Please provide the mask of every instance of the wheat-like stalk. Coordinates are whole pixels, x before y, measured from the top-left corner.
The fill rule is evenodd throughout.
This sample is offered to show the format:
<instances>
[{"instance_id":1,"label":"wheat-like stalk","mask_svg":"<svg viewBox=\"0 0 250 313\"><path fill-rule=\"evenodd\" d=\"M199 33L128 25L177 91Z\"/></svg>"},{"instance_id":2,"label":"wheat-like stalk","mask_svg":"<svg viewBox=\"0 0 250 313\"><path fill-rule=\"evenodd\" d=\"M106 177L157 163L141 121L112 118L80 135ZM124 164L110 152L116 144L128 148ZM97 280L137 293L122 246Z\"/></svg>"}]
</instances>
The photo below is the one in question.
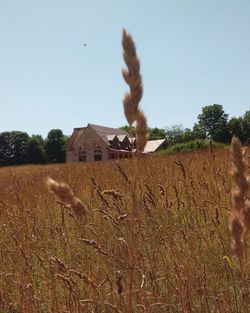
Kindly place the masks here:
<instances>
[{"instance_id":1,"label":"wheat-like stalk","mask_svg":"<svg viewBox=\"0 0 250 313\"><path fill-rule=\"evenodd\" d=\"M124 112L128 122L130 126L134 123L137 118L138 106L140 101L142 97L143 92L142 81L140 73L140 62L137 56L136 51L135 45L131 36L123 29L122 43L124 51L123 56L128 69L122 69L123 76L126 82L130 88L130 93L126 93L123 101L124 107Z\"/></svg>"},{"instance_id":2,"label":"wheat-like stalk","mask_svg":"<svg viewBox=\"0 0 250 313\"><path fill-rule=\"evenodd\" d=\"M242 219L246 231L250 231L250 202L247 197L248 189L249 191L249 179L246 172L247 168L245 159L244 158L244 152L241 148L241 144L238 138L234 136L232 139L231 148L231 152L232 166L231 175L233 184L232 193L232 201L234 210L240 214L238 214Z\"/></svg>"},{"instance_id":3,"label":"wheat-like stalk","mask_svg":"<svg viewBox=\"0 0 250 313\"><path fill-rule=\"evenodd\" d=\"M246 166L241 148L241 144L238 138L234 136L232 139L231 148L231 152L232 166L231 175L234 186L232 191L232 195L233 205L236 210L239 211L244 207L247 192L249 188L249 184L247 180L246 173Z\"/></svg>"},{"instance_id":4,"label":"wheat-like stalk","mask_svg":"<svg viewBox=\"0 0 250 313\"><path fill-rule=\"evenodd\" d=\"M77 216L84 216L87 214L88 210L87 208L81 200L75 196L69 185L68 185L64 183L59 183L54 180L48 177L47 181L47 185L49 189L58 199L61 202L67 207L73 210L74 214Z\"/></svg>"},{"instance_id":5,"label":"wheat-like stalk","mask_svg":"<svg viewBox=\"0 0 250 313\"><path fill-rule=\"evenodd\" d=\"M231 151L232 169L230 173L231 175L233 185L232 190L232 199L233 211L230 218L229 227L232 239L232 249L235 254L239 260L241 272L241 278L243 286L243 293L246 297L243 300L243 304L244 312L248 312L247 309L248 303L249 287L246 270L246 262L244 253L245 247L246 235L250 228L250 204L248 199L247 201L247 193L249 189L249 184L246 172L247 167L244 159L244 155L241 148L241 144L238 138L234 136L231 143Z\"/></svg>"},{"instance_id":6,"label":"wheat-like stalk","mask_svg":"<svg viewBox=\"0 0 250 313\"><path fill-rule=\"evenodd\" d=\"M143 91L141 74L140 73L140 62L137 56L136 52L136 48L132 38L125 30L123 30L122 43L124 51L123 54L124 60L128 68L122 70L123 76L126 82L130 88L130 92L126 93L123 101L124 107L124 112L127 120L130 126L136 121L137 123L136 127L137 143L137 151L140 155L144 149L147 142L147 122L146 118L144 114L139 108L139 103L142 97Z\"/></svg>"},{"instance_id":7,"label":"wheat-like stalk","mask_svg":"<svg viewBox=\"0 0 250 313\"><path fill-rule=\"evenodd\" d=\"M147 121L145 116L143 112L141 110L137 115L136 133L137 135L137 151L139 154L142 153L146 145L148 137L147 125Z\"/></svg>"}]
</instances>

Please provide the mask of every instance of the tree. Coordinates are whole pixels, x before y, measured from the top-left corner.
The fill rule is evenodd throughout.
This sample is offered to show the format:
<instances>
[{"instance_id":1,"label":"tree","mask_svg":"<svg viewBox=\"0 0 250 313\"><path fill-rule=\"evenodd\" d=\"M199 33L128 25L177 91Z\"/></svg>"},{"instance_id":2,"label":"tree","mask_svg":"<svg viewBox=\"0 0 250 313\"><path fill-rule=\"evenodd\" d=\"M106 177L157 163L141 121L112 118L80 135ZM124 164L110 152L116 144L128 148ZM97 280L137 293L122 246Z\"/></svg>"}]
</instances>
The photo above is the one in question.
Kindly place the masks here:
<instances>
[{"instance_id":1,"label":"tree","mask_svg":"<svg viewBox=\"0 0 250 313\"><path fill-rule=\"evenodd\" d=\"M29 139L29 137L27 133L19 131L14 131L10 132L4 132L0 134L0 165L16 165L23 164L27 162L27 143Z\"/></svg>"},{"instance_id":2,"label":"tree","mask_svg":"<svg viewBox=\"0 0 250 313\"><path fill-rule=\"evenodd\" d=\"M156 127L154 128L149 128L149 139L152 140L160 139L164 139L166 134L165 135L165 131L166 130L162 129Z\"/></svg>"},{"instance_id":3,"label":"tree","mask_svg":"<svg viewBox=\"0 0 250 313\"><path fill-rule=\"evenodd\" d=\"M136 137L136 133L135 128L136 127L132 126L131 127L127 125L123 126L118 128L124 130L132 137Z\"/></svg>"},{"instance_id":4,"label":"tree","mask_svg":"<svg viewBox=\"0 0 250 313\"><path fill-rule=\"evenodd\" d=\"M55 163L59 162L65 162L66 143L66 139L61 129L52 129L48 134L45 143L45 148L49 162Z\"/></svg>"},{"instance_id":5,"label":"tree","mask_svg":"<svg viewBox=\"0 0 250 313\"><path fill-rule=\"evenodd\" d=\"M166 138L169 145L173 145L178 143L182 143L183 141L183 136L184 132L183 127L182 125L174 125L170 127L166 127L165 130Z\"/></svg>"},{"instance_id":6,"label":"tree","mask_svg":"<svg viewBox=\"0 0 250 313\"><path fill-rule=\"evenodd\" d=\"M27 133L19 131L12 131L11 134L11 140L13 156L13 164L22 164L27 163L27 143L29 139L29 135Z\"/></svg>"},{"instance_id":7,"label":"tree","mask_svg":"<svg viewBox=\"0 0 250 313\"><path fill-rule=\"evenodd\" d=\"M13 153L11 147L12 147L11 138L11 132L3 132L1 133L0 134L0 165L8 165L12 164L13 160Z\"/></svg>"},{"instance_id":8,"label":"tree","mask_svg":"<svg viewBox=\"0 0 250 313\"><path fill-rule=\"evenodd\" d=\"M41 164L46 162L46 153L42 144L39 138L38 139L33 136L33 138L30 138L27 144L27 154L28 162L34 164Z\"/></svg>"},{"instance_id":9,"label":"tree","mask_svg":"<svg viewBox=\"0 0 250 313\"><path fill-rule=\"evenodd\" d=\"M193 132L194 139L206 139L206 133L202 127L197 123L195 123L193 127L192 133Z\"/></svg>"},{"instance_id":10,"label":"tree","mask_svg":"<svg viewBox=\"0 0 250 313\"><path fill-rule=\"evenodd\" d=\"M202 108L202 113L198 115L198 123L199 127L203 130L206 135L206 138L221 142L228 142L229 140L229 132L227 126L228 116L229 115L224 112L223 107L222 105L216 104L212 104L214 105L209 105Z\"/></svg>"},{"instance_id":11,"label":"tree","mask_svg":"<svg viewBox=\"0 0 250 313\"><path fill-rule=\"evenodd\" d=\"M186 143L195 139L196 139L194 133L191 129L187 128L185 128L183 134L183 142Z\"/></svg>"},{"instance_id":12,"label":"tree","mask_svg":"<svg viewBox=\"0 0 250 313\"><path fill-rule=\"evenodd\" d=\"M42 136L43 135L38 135L32 134L34 135L31 135L30 139L34 139L39 142L43 147L44 145L44 140Z\"/></svg>"},{"instance_id":13,"label":"tree","mask_svg":"<svg viewBox=\"0 0 250 313\"><path fill-rule=\"evenodd\" d=\"M228 123L228 128L231 138L235 135L239 138L241 142L243 142L244 138L243 124L242 117L236 118L238 117L234 117L230 119Z\"/></svg>"},{"instance_id":14,"label":"tree","mask_svg":"<svg viewBox=\"0 0 250 313\"><path fill-rule=\"evenodd\" d=\"M244 144L250 144L250 111L246 111L242 118L243 137L243 140L242 140Z\"/></svg>"}]
</instances>

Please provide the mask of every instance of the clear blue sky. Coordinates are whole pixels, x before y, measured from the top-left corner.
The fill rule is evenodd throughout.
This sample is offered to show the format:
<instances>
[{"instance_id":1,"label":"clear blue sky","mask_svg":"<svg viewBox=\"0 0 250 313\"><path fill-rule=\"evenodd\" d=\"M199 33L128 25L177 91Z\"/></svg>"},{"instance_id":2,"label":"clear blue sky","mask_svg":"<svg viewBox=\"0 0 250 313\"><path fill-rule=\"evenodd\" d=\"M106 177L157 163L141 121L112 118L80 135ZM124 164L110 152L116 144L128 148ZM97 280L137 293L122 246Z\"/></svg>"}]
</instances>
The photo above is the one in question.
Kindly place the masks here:
<instances>
[{"instance_id":1,"label":"clear blue sky","mask_svg":"<svg viewBox=\"0 0 250 313\"><path fill-rule=\"evenodd\" d=\"M192 127L203 106L215 103L222 104L226 112L231 116L239 116L250 109L250 0L90 0L0 0L0 131L20 130L45 136L51 128L61 128L65 134L71 134L73 127L84 126L88 123L117 127L127 124L123 114L122 100L127 87L122 78L121 69L124 65L122 56L121 39L122 28L126 28L133 36L141 62L141 71L143 76L144 94L141 105L148 119L149 126L163 127L181 123L185 127Z\"/></svg>"}]
</instances>

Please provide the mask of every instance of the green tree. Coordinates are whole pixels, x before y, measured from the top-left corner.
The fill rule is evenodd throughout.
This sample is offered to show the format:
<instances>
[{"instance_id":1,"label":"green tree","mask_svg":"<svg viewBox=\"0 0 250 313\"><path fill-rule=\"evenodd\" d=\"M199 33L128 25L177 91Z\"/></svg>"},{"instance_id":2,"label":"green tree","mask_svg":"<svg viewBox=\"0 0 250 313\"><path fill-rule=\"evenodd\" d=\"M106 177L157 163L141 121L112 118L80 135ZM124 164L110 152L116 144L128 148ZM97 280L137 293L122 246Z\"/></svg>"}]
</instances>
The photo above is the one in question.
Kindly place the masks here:
<instances>
[{"instance_id":1,"label":"green tree","mask_svg":"<svg viewBox=\"0 0 250 313\"><path fill-rule=\"evenodd\" d=\"M63 130L57 129L52 129L48 134L48 135L45 141L45 149L47 154L48 162L52 163L56 163L65 162L66 144L67 140L62 131Z\"/></svg>"},{"instance_id":2,"label":"green tree","mask_svg":"<svg viewBox=\"0 0 250 313\"><path fill-rule=\"evenodd\" d=\"M43 146L44 146L44 140L42 136L42 135L33 134L33 136L32 134L30 138L33 139L35 139L37 141Z\"/></svg>"},{"instance_id":3,"label":"green tree","mask_svg":"<svg viewBox=\"0 0 250 313\"><path fill-rule=\"evenodd\" d=\"M198 124L201 129L205 132L207 138L217 141L222 142L228 142L229 140L230 135L227 126L228 118L228 114L224 113L223 106L218 104L212 104L214 105L209 105L202 108L202 112L198 117Z\"/></svg>"},{"instance_id":4,"label":"green tree","mask_svg":"<svg viewBox=\"0 0 250 313\"><path fill-rule=\"evenodd\" d=\"M188 128L185 128L183 134L183 143L186 143L195 139L196 139L194 134L192 130Z\"/></svg>"},{"instance_id":5,"label":"green tree","mask_svg":"<svg viewBox=\"0 0 250 313\"><path fill-rule=\"evenodd\" d=\"M29 139L29 137L27 133L19 131L13 131L11 132L4 132L0 134L0 164L3 165L16 165L23 164L27 162L27 143Z\"/></svg>"},{"instance_id":6,"label":"green tree","mask_svg":"<svg viewBox=\"0 0 250 313\"><path fill-rule=\"evenodd\" d=\"M230 133L230 136L236 135L241 141L242 143L244 139L243 122L242 117L233 117L229 120L228 125L228 129Z\"/></svg>"},{"instance_id":7,"label":"green tree","mask_svg":"<svg viewBox=\"0 0 250 313\"><path fill-rule=\"evenodd\" d=\"M180 125L174 125L170 127L166 127L165 130L165 134L167 141L169 145L173 145L178 143L182 143L183 141L183 137L184 131L183 126L179 124Z\"/></svg>"},{"instance_id":8,"label":"green tree","mask_svg":"<svg viewBox=\"0 0 250 313\"><path fill-rule=\"evenodd\" d=\"M27 144L27 154L28 162L34 164L41 164L46 162L46 153L44 148L41 142L40 138L36 139L34 135L32 138L30 138Z\"/></svg>"},{"instance_id":9,"label":"green tree","mask_svg":"<svg viewBox=\"0 0 250 313\"><path fill-rule=\"evenodd\" d=\"M136 137L136 133L135 128L136 127L132 126L131 127L127 125L123 126L118 128L124 130L132 137Z\"/></svg>"},{"instance_id":10,"label":"green tree","mask_svg":"<svg viewBox=\"0 0 250 313\"><path fill-rule=\"evenodd\" d=\"M250 111L246 111L242 118L243 137L242 141L243 141L244 144L250 144Z\"/></svg>"},{"instance_id":11,"label":"green tree","mask_svg":"<svg viewBox=\"0 0 250 313\"><path fill-rule=\"evenodd\" d=\"M15 164L15 165L27 163L27 143L29 139L29 135L27 133L19 131L12 131L11 134L11 140L13 155L13 164Z\"/></svg>"},{"instance_id":12,"label":"green tree","mask_svg":"<svg viewBox=\"0 0 250 313\"><path fill-rule=\"evenodd\" d=\"M3 132L1 133L0 134L0 165L8 165L12 164L13 160L12 142L11 139L11 132Z\"/></svg>"},{"instance_id":13,"label":"green tree","mask_svg":"<svg viewBox=\"0 0 250 313\"><path fill-rule=\"evenodd\" d=\"M197 123L195 123L193 127L192 133L193 132L194 139L206 139L206 133L202 127Z\"/></svg>"},{"instance_id":14,"label":"green tree","mask_svg":"<svg viewBox=\"0 0 250 313\"><path fill-rule=\"evenodd\" d=\"M166 134L165 135L165 130L160 128L154 127L156 128L149 128L149 139L152 140L160 139L164 139Z\"/></svg>"}]
</instances>

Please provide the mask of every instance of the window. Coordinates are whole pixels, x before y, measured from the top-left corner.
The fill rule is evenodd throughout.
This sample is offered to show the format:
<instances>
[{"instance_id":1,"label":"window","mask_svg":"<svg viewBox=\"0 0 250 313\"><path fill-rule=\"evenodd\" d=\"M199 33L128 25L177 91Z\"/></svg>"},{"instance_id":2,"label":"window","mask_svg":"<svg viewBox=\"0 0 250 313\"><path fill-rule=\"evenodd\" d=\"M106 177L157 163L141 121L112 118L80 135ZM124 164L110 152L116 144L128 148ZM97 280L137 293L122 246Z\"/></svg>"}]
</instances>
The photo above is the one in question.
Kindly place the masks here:
<instances>
[{"instance_id":1,"label":"window","mask_svg":"<svg viewBox=\"0 0 250 313\"><path fill-rule=\"evenodd\" d=\"M102 149L101 151L100 147L96 147L96 149L94 151L94 160L97 161L101 161L102 159Z\"/></svg>"},{"instance_id":2,"label":"window","mask_svg":"<svg viewBox=\"0 0 250 313\"><path fill-rule=\"evenodd\" d=\"M79 149L78 158L79 162L86 162L86 151L87 150L83 149L83 147L80 147Z\"/></svg>"},{"instance_id":3,"label":"window","mask_svg":"<svg viewBox=\"0 0 250 313\"><path fill-rule=\"evenodd\" d=\"M97 161L101 161L102 159L102 155L100 154L95 154L94 156L94 160Z\"/></svg>"}]
</instances>

